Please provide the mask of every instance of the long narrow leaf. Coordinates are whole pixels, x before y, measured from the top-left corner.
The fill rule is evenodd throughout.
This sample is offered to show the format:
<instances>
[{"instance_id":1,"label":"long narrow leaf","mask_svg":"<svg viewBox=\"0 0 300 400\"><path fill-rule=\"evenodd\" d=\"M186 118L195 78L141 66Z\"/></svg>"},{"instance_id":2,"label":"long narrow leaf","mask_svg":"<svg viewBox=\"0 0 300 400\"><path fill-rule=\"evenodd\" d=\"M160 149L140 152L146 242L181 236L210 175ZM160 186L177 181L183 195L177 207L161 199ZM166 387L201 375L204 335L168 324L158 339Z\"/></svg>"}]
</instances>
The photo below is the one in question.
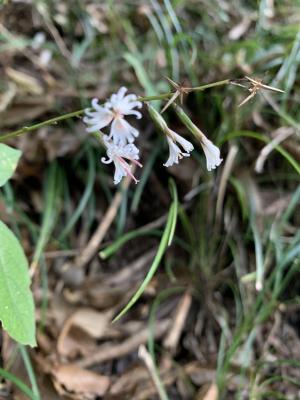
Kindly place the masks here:
<instances>
[{"instance_id":1,"label":"long narrow leaf","mask_svg":"<svg viewBox=\"0 0 300 400\"><path fill-rule=\"evenodd\" d=\"M171 187L173 199L173 202L170 208L166 225L163 235L160 242L158 250L150 268L144 280L132 297L127 304L121 311L114 319L113 322L115 322L128 312L141 296L149 283L153 277L156 271L167 248L173 237L175 229L177 217L176 210L178 210L178 206L177 193L175 184L170 183Z\"/></svg>"}]
</instances>

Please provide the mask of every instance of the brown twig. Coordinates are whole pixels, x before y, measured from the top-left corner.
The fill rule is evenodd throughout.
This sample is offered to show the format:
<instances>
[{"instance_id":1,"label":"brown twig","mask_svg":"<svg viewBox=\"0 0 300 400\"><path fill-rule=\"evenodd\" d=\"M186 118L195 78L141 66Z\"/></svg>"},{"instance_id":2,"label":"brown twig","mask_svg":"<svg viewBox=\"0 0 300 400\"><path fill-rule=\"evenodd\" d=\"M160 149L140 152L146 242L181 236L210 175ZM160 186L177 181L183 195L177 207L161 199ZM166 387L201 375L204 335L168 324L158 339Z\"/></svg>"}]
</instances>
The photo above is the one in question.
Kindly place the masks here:
<instances>
[{"instance_id":1,"label":"brown twig","mask_svg":"<svg viewBox=\"0 0 300 400\"><path fill-rule=\"evenodd\" d=\"M82 251L75 259L74 263L77 268L84 268L91 260L98 251L99 247L111 225L114 220L122 201L123 194L128 188L131 181L131 178L127 176L123 181L121 187L120 191L117 192L114 197L99 226L92 236L85 248Z\"/></svg>"},{"instance_id":2,"label":"brown twig","mask_svg":"<svg viewBox=\"0 0 300 400\"><path fill-rule=\"evenodd\" d=\"M139 332L135 335L126 340L122 343L114 345L110 344L106 344L99 347L97 352L79 361L78 365L82 367L87 367L109 360L122 357L131 352L136 350L139 346L147 342L149 333L149 329L145 328ZM155 338L159 338L164 335L168 328L170 324L170 319L157 322L155 332Z\"/></svg>"},{"instance_id":3,"label":"brown twig","mask_svg":"<svg viewBox=\"0 0 300 400\"><path fill-rule=\"evenodd\" d=\"M164 346L169 349L172 353L175 352L186 321L192 301L192 297L189 289L187 289L177 307L174 320L171 327L170 326L169 332L164 341Z\"/></svg>"}]
</instances>

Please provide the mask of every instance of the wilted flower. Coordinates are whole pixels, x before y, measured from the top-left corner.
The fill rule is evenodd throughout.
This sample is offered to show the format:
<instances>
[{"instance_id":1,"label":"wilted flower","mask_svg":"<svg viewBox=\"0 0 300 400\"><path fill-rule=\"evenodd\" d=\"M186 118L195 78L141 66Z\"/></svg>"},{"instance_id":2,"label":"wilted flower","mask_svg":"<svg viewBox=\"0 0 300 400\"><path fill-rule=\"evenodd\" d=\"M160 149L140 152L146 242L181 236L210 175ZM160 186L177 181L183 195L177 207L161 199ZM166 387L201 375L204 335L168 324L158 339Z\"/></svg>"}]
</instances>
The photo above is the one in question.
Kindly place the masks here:
<instances>
[{"instance_id":1,"label":"wilted flower","mask_svg":"<svg viewBox=\"0 0 300 400\"><path fill-rule=\"evenodd\" d=\"M179 160L183 158L184 157L188 157L191 155L189 154L194 148L192 144L192 143L185 139L175 132L169 129L168 128L167 139L169 147L169 157L164 166L169 167L173 165L174 164L178 164ZM185 151L184 153L176 143L179 143L184 150Z\"/></svg>"},{"instance_id":2,"label":"wilted flower","mask_svg":"<svg viewBox=\"0 0 300 400\"><path fill-rule=\"evenodd\" d=\"M188 157L191 155L189 154L194 148L192 143L185 139L181 136L175 132L170 129L167 125L165 121L159 112L155 110L152 106L148 104L148 108L150 115L158 126L165 134L168 142L169 148L169 153L170 151L169 157L164 166L169 167L174 164L178 164L179 160L184 157ZM184 149L181 150L177 143Z\"/></svg>"},{"instance_id":3,"label":"wilted flower","mask_svg":"<svg viewBox=\"0 0 300 400\"><path fill-rule=\"evenodd\" d=\"M220 152L219 148L215 145L203 134L201 138L201 145L204 151L206 158L206 160L207 170L210 171L218 166L222 163L223 159L220 158Z\"/></svg>"},{"instance_id":4,"label":"wilted flower","mask_svg":"<svg viewBox=\"0 0 300 400\"><path fill-rule=\"evenodd\" d=\"M103 142L107 150L107 159L104 157L100 158L103 163L108 164L113 162L115 166L114 183L117 184L121 181L122 178L128 175L133 179L136 184L138 181L134 176L131 170L131 166L125 159L129 160L132 163L141 167L143 166L138 162L139 158L139 149L135 145L131 143L124 146L120 146L115 144L111 141L107 135L103 135Z\"/></svg>"},{"instance_id":5,"label":"wilted flower","mask_svg":"<svg viewBox=\"0 0 300 400\"><path fill-rule=\"evenodd\" d=\"M138 130L131 126L123 117L127 115L135 115L139 120L142 116L142 114L133 108L141 108L143 104L139 101L137 101L137 96L133 94L125 95L127 89L122 86L116 94L112 94L108 102L101 106L98 103L98 99L93 99L91 103L94 110L88 109L84 110L86 115L82 120L90 127L86 128L88 132L95 132L107 126L111 123L111 130L108 137L113 140L114 144L117 145L123 146L128 143L132 143L139 133Z\"/></svg>"},{"instance_id":6,"label":"wilted flower","mask_svg":"<svg viewBox=\"0 0 300 400\"><path fill-rule=\"evenodd\" d=\"M174 108L177 114L186 127L187 127L197 140L199 140L206 156L206 160L207 170L210 171L220 165L223 160L220 157L220 151L218 147L213 144L195 124L191 120L184 111L183 109L176 104L173 104Z\"/></svg>"}]
</instances>

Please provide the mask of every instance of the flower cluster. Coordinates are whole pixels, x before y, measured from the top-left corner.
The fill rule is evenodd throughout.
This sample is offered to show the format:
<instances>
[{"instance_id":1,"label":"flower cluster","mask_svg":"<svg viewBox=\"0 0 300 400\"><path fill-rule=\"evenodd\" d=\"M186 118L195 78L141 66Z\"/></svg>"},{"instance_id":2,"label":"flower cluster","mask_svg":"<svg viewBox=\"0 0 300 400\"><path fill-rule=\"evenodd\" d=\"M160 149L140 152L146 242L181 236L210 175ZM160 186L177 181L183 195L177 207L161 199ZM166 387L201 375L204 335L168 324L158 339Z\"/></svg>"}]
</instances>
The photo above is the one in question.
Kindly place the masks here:
<instances>
[{"instance_id":1,"label":"flower cluster","mask_svg":"<svg viewBox=\"0 0 300 400\"><path fill-rule=\"evenodd\" d=\"M114 183L118 184L124 176L130 176L136 184L138 181L133 174L132 169L132 165L142 166L139 161L139 150L134 143L140 132L125 120L125 116L134 116L139 120L143 115L136 109L140 109L142 105L135 94L126 94L127 89L122 86L116 94L112 94L109 100L103 105L99 105L98 99L93 99L91 103L92 107L85 110L85 116L83 120L87 125L87 132L97 132L106 127L110 126L110 131L108 135L101 133L102 142L106 149L107 158L103 156L101 160L104 164L114 163L115 168L114 179ZM167 141L169 148L169 156L164 166L169 167L177 163L184 157L189 157L194 148L192 143L169 128L161 115L152 107L148 104L148 109L151 117L166 136ZM220 151L188 118L186 115L182 118L183 111L177 106L176 113L180 109L179 116L189 129L199 140L204 152L208 171L214 169L221 164Z\"/></svg>"},{"instance_id":2,"label":"flower cluster","mask_svg":"<svg viewBox=\"0 0 300 400\"><path fill-rule=\"evenodd\" d=\"M137 184L138 180L134 176L131 170L131 166L125 159L129 160L131 163L143 167L139 162L139 150L133 143L135 139L139 136L139 131L129 124L124 117L129 115L133 115L139 119L142 117L141 113L134 108L142 108L142 103L137 100L137 96L133 94L126 95L127 89L122 86L116 94L112 94L109 100L102 106L98 104L98 99L92 99L92 109L86 109L83 121L88 125L87 132L95 132L110 125L110 134L102 136L104 146L106 147L107 159L104 157L100 160L104 163L114 163L115 167L114 183L118 184L124 176L130 176Z\"/></svg>"}]
</instances>

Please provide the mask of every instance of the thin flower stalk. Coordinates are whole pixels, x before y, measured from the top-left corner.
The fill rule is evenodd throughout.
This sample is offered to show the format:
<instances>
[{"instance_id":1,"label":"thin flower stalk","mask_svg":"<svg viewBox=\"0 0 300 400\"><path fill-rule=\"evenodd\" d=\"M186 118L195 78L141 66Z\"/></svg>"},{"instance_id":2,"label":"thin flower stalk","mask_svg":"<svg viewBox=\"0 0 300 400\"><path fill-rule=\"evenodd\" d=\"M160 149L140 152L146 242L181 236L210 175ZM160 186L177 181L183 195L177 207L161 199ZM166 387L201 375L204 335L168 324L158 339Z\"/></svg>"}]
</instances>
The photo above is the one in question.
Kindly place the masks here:
<instances>
[{"instance_id":1,"label":"thin flower stalk","mask_svg":"<svg viewBox=\"0 0 300 400\"><path fill-rule=\"evenodd\" d=\"M221 164L223 160L220 156L220 152L219 148L210 141L205 135L190 119L187 115L182 108L175 104L173 104L173 107L182 122L189 130L200 143L204 152L206 159L206 165L208 172L216 168Z\"/></svg>"},{"instance_id":2,"label":"thin flower stalk","mask_svg":"<svg viewBox=\"0 0 300 400\"><path fill-rule=\"evenodd\" d=\"M148 104L149 114L160 129L166 136L169 149L169 156L164 166L169 167L175 164L178 164L180 160L184 157L189 157L191 152L194 148L191 142L190 142L169 128L160 113L155 110L152 106Z\"/></svg>"},{"instance_id":3,"label":"thin flower stalk","mask_svg":"<svg viewBox=\"0 0 300 400\"><path fill-rule=\"evenodd\" d=\"M23 134L35 131L43 127L56 124L61 121L73 118L77 118L81 116L85 113L86 108L72 112L68 113L55 117L49 119L33 125L24 127L11 132L0 135L0 142L6 141L8 139L19 136L23 135ZM143 102L164 100L170 98L175 92L168 92L160 94L151 96L143 96L137 97L136 101ZM231 81L233 80L228 79L219 81L207 84L192 88L192 91L203 91L214 87L223 86L233 82Z\"/></svg>"}]
</instances>

